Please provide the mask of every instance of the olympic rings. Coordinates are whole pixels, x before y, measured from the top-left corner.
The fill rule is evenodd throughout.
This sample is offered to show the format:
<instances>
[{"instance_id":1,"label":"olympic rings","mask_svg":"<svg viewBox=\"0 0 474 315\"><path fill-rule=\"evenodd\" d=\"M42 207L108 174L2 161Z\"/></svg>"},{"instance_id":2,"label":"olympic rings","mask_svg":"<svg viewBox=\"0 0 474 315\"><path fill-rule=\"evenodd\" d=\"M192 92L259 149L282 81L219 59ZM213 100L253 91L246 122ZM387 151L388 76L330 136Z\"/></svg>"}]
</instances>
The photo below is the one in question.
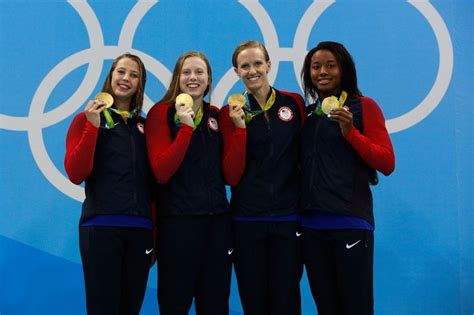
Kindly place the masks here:
<instances>
[{"instance_id":1,"label":"olympic rings","mask_svg":"<svg viewBox=\"0 0 474 315\"><path fill-rule=\"evenodd\" d=\"M84 197L83 189L71 183L56 167L50 158L43 140L43 129L62 121L74 113L87 99L97 85L105 60L112 59L124 51L129 51L140 56L147 66L148 71L157 77L165 87L169 84L171 73L163 64L146 54L132 48L135 33L143 17L158 1L137 2L131 10L122 27L117 46L105 46L101 26L93 10L87 2L68 1L83 20L89 37L90 48L76 53L66 58L53 68L42 80L32 99L28 117L17 117L0 114L0 128L17 131L27 131L32 154L40 170L53 186L75 200L82 201ZM433 30L438 43L439 55L439 66L437 75L432 88L422 101L407 113L387 121L388 132L397 132L410 128L424 119L436 108L445 94L451 81L453 69L453 47L448 29L442 18L429 1L407 1L424 16ZM292 47L280 47L277 32L270 16L259 1L241 0L240 4L249 11L260 28L265 44L271 55L273 71L269 75L270 84L275 81L280 61L292 61L296 79L301 87L299 74L307 48L311 31L319 17L336 1L332 0L315 1L307 8L296 29ZM75 92L62 104L48 112L44 112L48 100L54 88L63 78L76 69L85 64L89 65L83 80ZM216 104L225 104L225 98L238 79L231 67L217 83L211 96ZM145 95L144 111L147 111L153 102Z\"/></svg>"}]
</instances>

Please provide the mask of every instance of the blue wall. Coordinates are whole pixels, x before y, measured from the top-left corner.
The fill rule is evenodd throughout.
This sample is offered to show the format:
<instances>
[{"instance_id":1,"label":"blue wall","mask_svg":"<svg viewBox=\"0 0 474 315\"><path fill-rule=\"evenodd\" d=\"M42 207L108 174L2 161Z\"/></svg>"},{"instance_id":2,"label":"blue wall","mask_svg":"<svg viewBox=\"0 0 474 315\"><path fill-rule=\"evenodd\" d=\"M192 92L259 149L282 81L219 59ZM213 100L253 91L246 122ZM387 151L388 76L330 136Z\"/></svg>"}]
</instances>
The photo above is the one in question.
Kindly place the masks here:
<instances>
[{"instance_id":1,"label":"blue wall","mask_svg":"<svg viewBox=\"0 0 474 315\"><path fill-rule=\"evenodd\" d=\"M283 89L301 91L298 78L305 52L324 39L343 42L355 58L362 93L374 98L383 109L396 153L396 171L389 177L381 177L379 185L374 188L376 224L375 273L375 306L377 314L474 314L474 237L472 148L473 130L473 37L474 3L469 0L409 1L381 0L350 1L267 0L263 1L175 0L149 1L142 3L122 0L118 1L63 2L50 0L22 1L0 0L0 97L1 170L0 185L0 314L85 314L84 292L78 245L78 222L83 191L66 180L63 164L66 131L72 119L99 90L113 58L127 50L142 56L148 70L146 110L163 95L177 57L185 50L201 50L208 56L213 67L214 89L211 102L220 106L229 94L244 91L231 66L231 56L236 44L254 38L265 43L272 58L271 84ZM156 266L151 273L142 314L156 314ZM315 308L305 278L302 282L304 314L315 314ZM230 305L235 315L243 313L234 280Z\"/></svg>"}]
</instances>

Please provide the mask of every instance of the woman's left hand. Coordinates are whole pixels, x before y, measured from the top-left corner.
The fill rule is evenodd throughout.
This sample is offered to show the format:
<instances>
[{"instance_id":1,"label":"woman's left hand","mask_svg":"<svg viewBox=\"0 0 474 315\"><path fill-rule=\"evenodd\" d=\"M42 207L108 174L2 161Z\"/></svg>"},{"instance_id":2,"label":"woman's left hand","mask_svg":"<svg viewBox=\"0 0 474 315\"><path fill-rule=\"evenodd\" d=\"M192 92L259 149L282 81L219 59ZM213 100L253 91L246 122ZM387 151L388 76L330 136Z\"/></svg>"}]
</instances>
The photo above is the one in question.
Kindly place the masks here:
<instances>
[{"instance_id":1,"label":"woman's left hand","mask_svg":"<svg viewBox=\"0 0 474 315\"><path fill-rule=\"evenodd\" d=\"M330 113L330 118L335 121L338 122L343 136L346 136L353 126L353 117L352 113L346 107L334 110Z\"/></svg>"}]
</instances>

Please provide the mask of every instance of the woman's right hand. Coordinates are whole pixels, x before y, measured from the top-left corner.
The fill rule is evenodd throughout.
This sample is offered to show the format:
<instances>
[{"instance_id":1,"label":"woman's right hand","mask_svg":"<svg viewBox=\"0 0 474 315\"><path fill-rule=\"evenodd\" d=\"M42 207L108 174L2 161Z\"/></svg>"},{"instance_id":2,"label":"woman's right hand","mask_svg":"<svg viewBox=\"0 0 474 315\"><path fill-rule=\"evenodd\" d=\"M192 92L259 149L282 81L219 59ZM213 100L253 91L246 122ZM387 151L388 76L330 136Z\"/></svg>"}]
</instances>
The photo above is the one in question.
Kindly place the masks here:
<instances>
[{"instance_id":1,"label":"woman's right hand","mask_svg":"<svg viewBox=\"0 0 474 315\"><path fill-rule=\"evenodd\" d=\"M176 103L175 106L176 112L179 119L182 124L186 124L187 125L194 129L194 119L195 115L193 111L190 107L183 103Z\"/></svg>"},{"instance_id":2,"label":"woman's right hand","mask_svg":"<svg viewBox=\"0 0 474 315\"><path fill-rule=\"evenodd\" d=\"M229 103L229 116L231 119L233 123L236 128L246 128L245 121L245 114L242 108L242 106L236 105L230 105Z\"/></svg>"},{"instance_id":3,"label":"woman's right hand","mask_svg":"<svg viewBox=\"0 0 474 315\"><path fill-rule=\"evenodd\" d=\"M97 100L92 100L86 105L85 110L84 110L88 121L96 127L99 128L100 124L100 113L106 108L105 103L105 102Z\"/></svg>"}]
</instances>

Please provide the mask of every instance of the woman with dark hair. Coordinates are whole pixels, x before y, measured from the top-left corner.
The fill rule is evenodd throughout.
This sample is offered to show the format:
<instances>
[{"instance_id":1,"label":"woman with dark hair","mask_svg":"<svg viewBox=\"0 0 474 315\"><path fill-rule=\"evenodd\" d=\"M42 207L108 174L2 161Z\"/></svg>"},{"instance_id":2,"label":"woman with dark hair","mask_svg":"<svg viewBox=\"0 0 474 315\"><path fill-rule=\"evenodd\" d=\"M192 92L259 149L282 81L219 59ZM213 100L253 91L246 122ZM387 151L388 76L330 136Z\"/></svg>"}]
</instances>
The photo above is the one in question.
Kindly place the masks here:
<instances>
[{"instance_id":1,"label":"woman with dark hair","mask_svg":"<svg viewBox=\"0 0 474 315\"><path fill-rule=\"evenodd\" d=\"M211 69L208 59L201 52L186 52L180 56L175 65L171 83L164 97L152 107L147 117L148 122L146 130L148 153L154 174L160 184L158 190L158 215L159 219L158 238L158 298L160 314L167 315L184 315L188 313L194 297L197 314L228 314L232 260L232 220L226 194L221 165L223 157L222 140L218 122L219 109L203 99L210 91L212 79Z\"/></svg>"},{"instance_id":2,"label":"woman with dark hair","mask_svg":"<svg viewBox=\"0 0 474 315\"><path fill-rule=\"evenodd\" d=\"M70 180L77 185L85 181L85 200L82 206L79 231L80 248L85 281L88 314L139 314L144 296L153 253L151 190L153 179L147 156L144 129L145 120L140 116L146 80L146 69L138 56L127 53L115 58L101 92L107 92L105 102L99 98L88 102L84 111L75 117L68 131L66 142L65 168Z\"/></svg>"},{"instance_id":3,"label":"woman with dark hair","mask_svg":"<svg viewBox=\"0 0 474 315\"><path fill-rule=\"evenodd\" d=\"M344 46L335 42L321 42L307 53L301 74L305 96L315 101L307 110L307 117L302 134L302 145L301 164L303 180L301 203L303 213L302 218L302 247L305 266L313 297L320 315L359 314L373 314L373 239L374 221L371 190L368 183L377 183L376 170L388 175L393 172L395 164L394 152L385 124L383 113L375 101L362 95L357 85L357 78L355 66L351 56Z\"/></svg>"},{"instance_id":4,"label":"woman with dark hair","mask_svg":"<svg viewBox=\"0 0 474 315\"><path fill-rule=\"evenodd\" d=\"M247 41L237 46L232 57L233 68L245 87L242 104L236 104L232 101L222 108L220 117L225 151L232 150L239 156L234 163L224 164L224 175L232 187L231 204L234 222L234 264L240 297L245 314L255 315L301 314L301 308L299 282L302 274L302 267L300 254L299 209L298 205L300 186L299 159L300 132L304 119L304 99L298 94L280 90L270 86L267 75L271 69L271 62L265 46L255 41Z\"/></svg>"}]
</instances>

